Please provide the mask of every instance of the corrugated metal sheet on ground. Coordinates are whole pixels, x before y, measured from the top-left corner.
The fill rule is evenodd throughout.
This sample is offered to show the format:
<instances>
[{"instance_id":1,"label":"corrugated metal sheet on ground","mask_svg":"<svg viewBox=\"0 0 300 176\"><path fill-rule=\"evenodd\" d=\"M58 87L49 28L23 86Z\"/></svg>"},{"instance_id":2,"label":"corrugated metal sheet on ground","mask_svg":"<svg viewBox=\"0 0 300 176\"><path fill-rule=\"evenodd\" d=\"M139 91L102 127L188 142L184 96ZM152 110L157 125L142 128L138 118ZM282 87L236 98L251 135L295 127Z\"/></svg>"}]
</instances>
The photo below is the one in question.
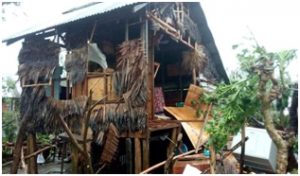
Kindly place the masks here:
<instances>
[{"instance_id":1,"label":"corrugated metal sheet on ground","mask_svg":"<svg viewBox=\"0 0 300 176\"><path fill-rule=\"evenodd\" d=\"M41 24L35 25L27 29L12 35L4 39L3 41L5 41L24 36L30 34L39 32L53 28L60 25L66 24L72 22L92 16L101 14L106 13L129 5L136 4L133 2L124 1L120 2L106 2L97 4L81 9L56 17L52 20Z\"/></svg>"}]
</instances>

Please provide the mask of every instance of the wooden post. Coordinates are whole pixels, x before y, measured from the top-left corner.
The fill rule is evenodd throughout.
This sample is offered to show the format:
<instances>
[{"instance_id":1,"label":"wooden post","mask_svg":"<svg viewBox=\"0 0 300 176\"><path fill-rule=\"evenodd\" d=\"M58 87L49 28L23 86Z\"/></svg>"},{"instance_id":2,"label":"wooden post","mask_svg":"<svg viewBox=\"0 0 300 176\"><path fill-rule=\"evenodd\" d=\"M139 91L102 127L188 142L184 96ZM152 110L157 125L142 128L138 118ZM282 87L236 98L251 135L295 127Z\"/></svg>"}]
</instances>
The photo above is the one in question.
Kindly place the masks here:
<instances>
[{"instance_id":1,"label":"wooden post","mask_svg":"<svg viewBox=\"0 0 300 176\"><path fill-rule=\"evenodd\" d=\"M66 142L63 142L63 149L61 159L61 174L65 173L64 172L64 159L66 155Z\"/></svg>"},{"instance_id":2,"label":"wooden post","mask_svg":"<svg viewBox=\"0 0 300 176\"><path fill-rule=\"evenodd\" d=\"M69 144L71 145L71 160L72 174L78 174L78 152L79 154L77 147L76 148L73 144Z\"/></svg>"},{"instance_id":3,"label":"wooden post","mask_svg":"<svg viewBox=\"0 0 300 176\"><path fill-rule=\"evenodd\" d=\"M125 142L126 158L126 162L127 174L132 174L133 172L133 163L132 154L133 156L132 149L132 143L131 138L126 138Z\"/></svg>"},{"instance_id":4,"label":"wooden post","mask_svg":"<svg viewBox=\"0 0 300 176\"><path fill-rule=\"evenodd\" d=\"M150 137L149 131L146 135L147 135L146 138L142 139L143 155L142 154L143 158L143 170L147 169L149 166L149 155L150 157L149 152L150 148L149 147L150 143L149 145L150 139L149 141Z\"/></svg>"},{"instance_id":5,"label":"wooden post","mask_svg":"<svg viewBox=\"0 0 300 176\"><path fill-rule=\"evenodd\" d=\"M177 138L178 132L178 128L173 128L172 130L171 139L170 143L167 149L167 161L164 168L164 173L166 174L170 174L172 170L172 162L174 155L174 150L177 144Z\"/></svg>"},{"instance_id":6,"label":"wooden post","mask_svg":"<svg viewBox=\"0 0 300 176\"><path fill-rule=\"evenodd\" d=\"M27 139L27 155L28 155L35 152L36 148L36 138L35 133L29 133ZM35 154L34 156L30 157L28 161L28 173L31 174L37 174L37 164L36 160L37 158Z\"/></svg>"},{"instance_id":7,"label":"wooden post","mask_svg":"<svg viewBox=\"0 0 300 176\"><path fill-rule=\"evenodd\" d=\"M23 141L25 138L25 133L26 123L25 118L23 118L20 124L20 127L17 136L16 143L14 148L13 157L13 163L10 172L12 174L17 174L18 169L20 161L22 145L23 145Z\"/></svg>"},{"instance_id":8,"label":"wooden post","mask_svg":"<svg viewBox=\"0 0 300 176\"><path fill-rule=\"evenodd\" d=\"M146 18L143 28L143 34L145 49L145 59L147 59L147 66L148 71L147 80L147 98L148 96L147 105L147 110L148 118L149 120L153 119L154 115L154 54L153 39L153 35L151 31L149 34L148 27L148 21ZM148 119L147 122L148 124Z\"/></svg>"},{"instance_id":9,"label":"wooden post","mask_svg":"<svg viewBox=\"0 0 300 176\"><path fill-rule=\"evenodd\" d=\"M137 174L141 172L142 170L142 161L141 157L142 153L141 152L141 146L140 139L138 138L134 138L135 153L134 158L135 156L135 174Z\"/></svg>"}]
</instances>

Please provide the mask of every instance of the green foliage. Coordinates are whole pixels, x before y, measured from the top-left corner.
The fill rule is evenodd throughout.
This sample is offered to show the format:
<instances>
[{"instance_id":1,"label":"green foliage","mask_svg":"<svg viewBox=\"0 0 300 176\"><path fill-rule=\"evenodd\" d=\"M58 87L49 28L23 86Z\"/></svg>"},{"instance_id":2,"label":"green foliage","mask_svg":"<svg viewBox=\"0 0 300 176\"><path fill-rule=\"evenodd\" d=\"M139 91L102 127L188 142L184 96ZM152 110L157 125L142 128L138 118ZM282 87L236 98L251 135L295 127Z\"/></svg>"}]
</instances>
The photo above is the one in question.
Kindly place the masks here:
<instances>
[{"instance_id":1,"label":"green foliage","mask_svg":"<svg viewBox=\"0 0 300 176\"><path fill-rule=\"evenodd\" d=\"M281 79L280 86L284 89L289 79L285 70L288 64L295 56L295 50L289 50L276 53L268 53L265 48L258 45L256 41L255 44L251 45L246 48L242 48L238 45L233 46L233 49L239 50L237 57L240 63L240 71L235 73L229 85L223 84L219 84L214 92L210 94L204 94L204 98L197 100L200 102L213 103L213 107L212 111L213 119L209 121L206 130L210 136L208 143L208 145L214 145L217 152L221 150L227 142L229 136L237 134L245 122L251 117L262 117L260 101L258 97L259 73L255 68L260 64L262 64L262 58L266 58L271 59L275 67L270 69L279 69L279 74ZM287 107L288 103L288 98L290 95L290 91L284 91L281 98L277 103L277 110L274 105L275 112L282 112L278 114L283 115L283 109ZM268 89L270 90L272 86L271 81L267 85ZM251 39L253 43L254 38Z\"/></svg>"},{"instance_id":2,"label":"green foliage","mask_svg":"<svg viewBox=\"0 0 300 176\"><path fill-rule=\"evenodd\" d=\"M2 141L5 142L14 142L16 137L17 129L17 121L19 113L14 111L5 111L7 112L2 112Z\"/></svg>"},{"instance_id":3,"label":"green foliage","mask_svg":"<svg viewBox=\"0 0 300 176\"><path fill-rule=\"evenodd\" d=\"M14 80L10 77L5 77L7 78L2 78L2 90L3 96L6 96L10 94L14 97L19 97L19 93L16 86L16 81Z\"/></svg>"},{"instance_id":4,"label":"green foliage","mask_svg":"<svg viewBox=\"0 0 300 176\"><path fill-rule=\"evenodd\" d=\"M2 133L3 131L2 137L2 141L5 142L11 142L15 141L17 130L17 124L18 124L17 120L19 116L19 108L17 99L7 97L7 98L2 97L2 103L5 104L14 105L14 109L11 111L12 110L5 111L3 108L2 117ZM7 78L2 78L2 91L4 96L10 94L14 96L18 96L18 94L16 86L16 82L10 77L5 77Z\"/></svg>"},{"instance_id":5,"label":"green foliage","mask_svg":"<svg viewBox=\"0 0 300 176\"><path fill-rule=\"evenodd\" d=\"M298 135L297 135L293 144L292 149L293 147L293 152L298 154Z\"/></svg>"},{"instance_id":6,"label":"green foliage","mask_svg":"<svg viewBox=\"0 0 300 176\"><path fill-rule=\"evenodd\" d=\"M37 133L37 140L39 143L40 141L42 145L44 145L51 144L52 140L53 140L54 136L50 134L51 135L42 133Z\"/></svg>"},{"instance_id":7,"label":"green foliage","mask_svg":"<svg viewBox=\"0 0 300 176\"><path fill-rule=\"evenodd\" d=\"M210 134L208 145L213 144L216 150L216 151L220 151L225 145L229 136L237 133L240 129L244 122L246 122L250 114L254 114L259 110L260 104L256 97L256 87L252 85L257 84L257 77L251 77L253 78L246 79L242 81L236 81L229 85L223 84L218 85L216 89L212 94L208 95L206 93L205 97L207 98L206 102L213 102L214 104L212 113L214 118L210 121L206 127L206 131Z\"/></svg>"}]
</instances>

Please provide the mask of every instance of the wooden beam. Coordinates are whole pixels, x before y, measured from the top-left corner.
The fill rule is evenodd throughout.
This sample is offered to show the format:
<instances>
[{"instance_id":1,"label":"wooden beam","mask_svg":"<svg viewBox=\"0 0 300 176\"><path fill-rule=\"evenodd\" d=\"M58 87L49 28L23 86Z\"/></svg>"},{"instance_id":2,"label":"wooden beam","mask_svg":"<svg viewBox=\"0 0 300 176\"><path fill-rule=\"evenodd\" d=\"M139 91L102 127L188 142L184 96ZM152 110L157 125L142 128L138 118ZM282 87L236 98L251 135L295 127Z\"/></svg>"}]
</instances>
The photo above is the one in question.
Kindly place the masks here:
<instances>
[{"instance_id":1,"label":"wooden beam","mask_svg":"<svg viewBox=\"0 0 300 176\"><path fill-rule=\"evenodd\" d=\"M151 13L148 12L147 15L148 18L157 23L160 25L162 30L166 33L177 39L179 41L192 49L196 49L195 47L191 45L189 41L185 41L180 34L180 32L176 29L167 23L157 17Z\"/></svg>"}]
</instances>

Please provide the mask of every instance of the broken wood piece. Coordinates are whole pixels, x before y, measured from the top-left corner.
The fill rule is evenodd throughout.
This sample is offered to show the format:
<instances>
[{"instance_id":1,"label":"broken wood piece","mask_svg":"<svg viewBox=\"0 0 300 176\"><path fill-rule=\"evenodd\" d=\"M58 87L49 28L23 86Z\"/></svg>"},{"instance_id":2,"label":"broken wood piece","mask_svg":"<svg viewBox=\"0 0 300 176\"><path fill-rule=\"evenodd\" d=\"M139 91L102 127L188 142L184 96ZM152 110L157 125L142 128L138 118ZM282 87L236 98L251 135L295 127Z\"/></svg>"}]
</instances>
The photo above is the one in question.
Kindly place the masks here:
<instances>
[{"instance_id":1,"label":"broken wood piece","mask_svg":"<svg viewBox=\"0 0 300 176\"><path fill-rule=\"evenodd\" d=\"M32 153L24 157L23 155L23 159L24 161L29 158L33 156L35 156L43 152L44 151L57 146L54 145L49 145L51 146L47 146L34 152L35 153ZM3 164L2 163L2 167L4 167L13 163L13 161L8 161L10 162L7 162ZM21 151L22 154L23 150L22 152L23 148Z\"/></svg>"},{"instance_id":2,"label":"broken wood piece","mask_svg":"<svg viewBox=\"0 0 300 176\"><path fill-rule=\"evenodd\" d=\"M228 156L239 147L242 145L243 141L242 140L235 145L227 152L221 157L224 159L226 159L227 155ZM245 137L244 143L245 142L249 139L249 137Z\"/></svg>"},{"instance_id":3,"label":"broken wood piece","mask_svg":"<svg viewBox=\"0 0 300 176\"><path fill-rule=\"evenodd\" d=\"M209 117L212 106L212 103L210 103L210 104L207 108L207 109L204 122L199 135L196 147L196 153L198 153L199 148L202 143L201 144L202 140L201 142L202 135L204 131L205 125L207 124L208 118Z\"/></svg>"},{"instance_id":4,"label":"broken wood piece","mask_svg":"<svg viewBox=\"0 0 300 176\"><path fill-rule=\"evenodd\" d=\"M192 120L199 120L196 116L196 110L189 106L186 106L182 107L164 107L164 111L165 110L179 121ZM193 146L195 148L197 147L197 143L200 130L204 127L203 126L204 122L199 122L195 123L191 122L183 122L181 123L183 127L183 128L187 134L187 135ZM202 136L202 141L203 143L208 140L208 135L205 131Z\"/></svg>"},{"instance_id":5,"label":"broken wood piece","mask_svg":"<svg viewBox=\"0 0 300 176\"><path fill-rule=\"evenodd\" d=\"M166 163L166 159L165 161L163 161L154 165L147 169L141 172L140 174L145 174L164 165ZM176 160L177 158L185 156L191 154L195 152L195 150L191 150L191 151L186 152L182 154L176 155L177 156L173 157L173 160Z\"/></svg>"},{"instance_id":6,"label":"broken wood piece","mask_svg":"<svg viewBox=\"0 0 300 176\"><path fill-rule=\"evenodd\" d=\"M70 140L73 145L74 143L74 145L78 150L79 152L84 153L84 150L83 149L79 144L72 133L65 121L64 121L62 116L60 115L59 114L59 119L64 129L68 135Z\"/></svg>"},{"instance_id":7,"label":"broken wood piece","mask_svg":"<svg viewBox=\"0 0 300 176\"><path fill-rule=\"evenodd\" d=\"M110 122L109 128L107 134L106 141L105 141L103 150L101 156L101 161L105 163L111 163L113 159L116 152L117 152L119 141L119 133L116 127L111 123Z\"/></svg>"}]
</instances>

